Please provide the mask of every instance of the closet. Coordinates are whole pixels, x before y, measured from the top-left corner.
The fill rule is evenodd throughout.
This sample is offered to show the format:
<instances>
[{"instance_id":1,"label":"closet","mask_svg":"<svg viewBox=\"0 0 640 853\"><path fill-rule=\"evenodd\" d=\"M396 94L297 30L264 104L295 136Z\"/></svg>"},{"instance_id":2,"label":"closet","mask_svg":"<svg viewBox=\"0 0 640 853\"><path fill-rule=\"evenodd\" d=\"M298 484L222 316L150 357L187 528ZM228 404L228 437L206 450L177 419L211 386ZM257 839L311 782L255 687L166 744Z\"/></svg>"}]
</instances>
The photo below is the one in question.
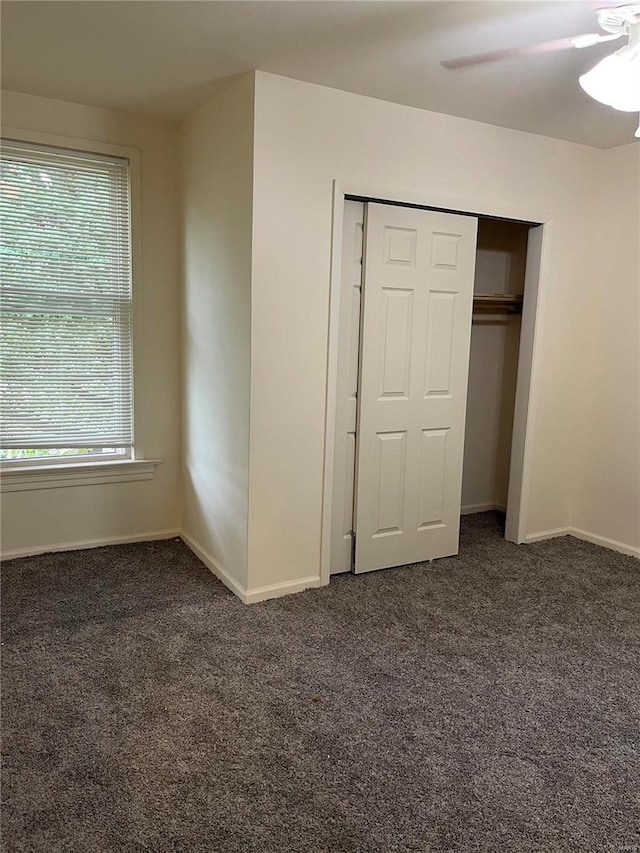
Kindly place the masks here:
<instances>
[{"instance_id":1,"label":"closet","mask_svg":"<svg viewBox=\"0 0 640 853\"><path fill-rule=\"evenodd\" d=\"M479 218L478 229L467 399L461 511L465 514L495 510L506 510L523 298L529 225L517 222Z\"/></svg>"},{"instance_id":2,"label":"closet","mask_svg":"<svg viewBox=\"0 0 640 853\"><path fill-rule=\"evenodd\" d=\"M344 211L338 323L337 379L331 512L331 574L348 571L360 572L455 554L458 550L460 514L502 507L506 501L510 442L526 249L526 225L395 204L346 200Z\"/></svg>"}]
</instances>

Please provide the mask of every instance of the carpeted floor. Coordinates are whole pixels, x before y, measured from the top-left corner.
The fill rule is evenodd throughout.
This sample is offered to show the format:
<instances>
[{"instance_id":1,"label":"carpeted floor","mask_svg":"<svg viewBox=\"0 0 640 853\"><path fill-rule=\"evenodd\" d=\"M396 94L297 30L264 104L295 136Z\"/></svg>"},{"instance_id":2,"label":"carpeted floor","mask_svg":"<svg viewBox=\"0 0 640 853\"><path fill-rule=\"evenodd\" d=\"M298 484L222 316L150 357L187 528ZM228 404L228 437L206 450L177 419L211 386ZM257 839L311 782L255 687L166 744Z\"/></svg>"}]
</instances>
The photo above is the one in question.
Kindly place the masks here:
<instances>
[{"instance_id":1,"label":"carpeted floor","mask_svg":"<svg viewBox=\"0 0 640 853\"><path fill-rule=\"evenodd\" d=\"M240 604L177 540L26 558L5 564L3 585L4 699L3 850L54 853L137 851L201 853L391 853L397 851L572 851L640 853L640 562L570 538L517 547L501 540L499 516L488 514L464 519L460 555L432 564L336 578L327 588L249 607Z\"/></svg>"}]
</instances>

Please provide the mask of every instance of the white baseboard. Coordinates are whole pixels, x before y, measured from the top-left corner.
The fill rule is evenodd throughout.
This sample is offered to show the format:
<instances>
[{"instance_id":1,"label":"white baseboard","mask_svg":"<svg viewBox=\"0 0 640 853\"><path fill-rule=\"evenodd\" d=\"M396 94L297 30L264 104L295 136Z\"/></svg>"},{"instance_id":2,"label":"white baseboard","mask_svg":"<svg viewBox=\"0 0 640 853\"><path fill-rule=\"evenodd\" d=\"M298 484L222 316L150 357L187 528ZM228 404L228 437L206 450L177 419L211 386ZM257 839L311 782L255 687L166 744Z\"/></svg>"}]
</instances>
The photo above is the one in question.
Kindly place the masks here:
<instances>
[{"instance_id":1,"label":"white baseboard","mask_svg":"<svg viewBox=\"0 0 640 853\"><path fill-rule=\"evenodd\" d=\"M634 546L630 546L624 543L577 528L571 527L563 527L540 532L535 534L530 534L526 536L524 542L531 543L568 535L611 550L640 559L640 548Z\"/></svg>"},{"instance_id":2,"label":"white baseboard","mask_svg":"<svg viewBox=\"0 0 640 853\"><path fill-rule=\"evenodd\" d=\"M4 561L47 553L88 549L114 545L169 539L179 537L208 569L243 602L247 604L255 603L301 591L308 588L321 586L320 576L313 576L247 590L226 571L215 558L197 543L190 535L178 529L169 529L138 534L53 544L44 546L26 548L3 552L0 557Z\"/></svg>"},{"instance_id":3,"label":"white baseboard","mask_svg":"<svg viewBox=\"0 0 640 853\"><path fill-rule=\"evenodd\" d=\"M230 575L212 555L208 552L188 534L183 531L179 535L185 543L207 568L245 604L252 604L298 592L308 588L321 586L321 580L319 576L313 576L247 590Z\"/></svg>"},{"instance_id":4,"label":"white baseboard","mask_svg":"<svg viewBox=\"0 0 640 853\"><path fill-rule=\"evenodd\" d=\"M179 535L183 541L201 562L205 565L207 569L238 597L245 603L246 591L221 565L216 559L193 539L190 535L182 530Z\"/></svg>"},{"instance_id":5,"label":"white baseboard","mask_svg":"<svg viewBox=\"0 0 640 853\"><path fill-rule=\"evenodd\" d=\"M204 565L245 604L251 604L322 586L321 576L311 576L247 590L232 577L219 563L215 558L204 549L190 536L183 531L174 529L138 534L54 544L40 547L33 547L4 552L0 556L2 562L14 559L46 553L95 548L112 545L169 539L179 536ZM627 545L616 540L590 533L581 529L569 527L561 527L527 535L524 539L525 543L532 543L568 535L614 551L640 559L640 548ZM473 512L487 511L484 509L462 508Z\"/></svg>"},{"instance_id":6,"label":"white baseboard","mask_svg":"<svg viewBox=\"0 0 640 853\"><path fill-rule=\"evenodd\" d=\"M501 512L505 512L507 507L494 503L478 503L476 504L469 504L461 506L461 515L465 515L497 510Z\"/></svg>"},{"instance_id":7,"label":"white baseboard","mask_svg":"<svg viewBox=\"0 0 640 853\"><path fill-rule=\"evenodd\" d=\"M155 531L139 534L121 536L52 544L44 546L32 547L2 552L0 558L4 561L24 557L56 552L88 549L120 544L128 544L149 541L161 540L173 538L181 535L180 530L176 529Z\"/></svg>"},{"instance_id":8,"label":"white baseboard","mask_svg":"<svg viewBox=\"0 0 640 853\"><path fill-rule=\"evenodd\" d=\"M640 548L627 545L618 541L602 536L590 533L581 529L575 528L571 528L568 533L577 538L618 552L630 556L640 559Z\"/></svg>"},{"instance_id":9,"label":"white baseboard","mask_svg":"<svg viewBox=\"0 0 640 853\"><path fill-rule=\"evenodd\" d=\"M562 527L560 528L551 529L533 534L529 534L524 537L524 543L533 543L558 537L569 535L571 532L571 528L567 527Z\"/></svg>"},{"instance_id":10,"label":"white baseboard","mask_svg":"<svg viewBox=\"0 0 640 853\"><path fill-rule=\"evenodd\" d=\"M257 588L247 591L244 600L247 604L257 603L263 601L302 591L311 588L316 588L321 586L321 579L319 575L317 576L312 576Z\"/></svg>"}]
</instances>

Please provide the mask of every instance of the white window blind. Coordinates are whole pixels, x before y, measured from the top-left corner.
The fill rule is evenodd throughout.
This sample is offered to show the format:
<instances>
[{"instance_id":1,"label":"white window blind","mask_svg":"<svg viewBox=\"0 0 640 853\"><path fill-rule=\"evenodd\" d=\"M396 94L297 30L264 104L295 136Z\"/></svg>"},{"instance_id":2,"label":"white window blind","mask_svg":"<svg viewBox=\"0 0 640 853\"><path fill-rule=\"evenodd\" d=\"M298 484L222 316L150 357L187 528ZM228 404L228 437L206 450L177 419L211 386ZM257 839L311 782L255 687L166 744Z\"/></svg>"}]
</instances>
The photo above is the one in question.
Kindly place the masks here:
<instances>
[{"instance_id":1,"label":"white window blind","mask_svg":"<svg viewBox=\"0 0 640 853\"><path fill-rule=\"evenodd\" d=\"M5 141L0 155L1 229L0 248L2 346L0 360L1 420L1 448L130 448L133 440L132 316L129 167L127 160Z\"/></svg>"}]
</instances>

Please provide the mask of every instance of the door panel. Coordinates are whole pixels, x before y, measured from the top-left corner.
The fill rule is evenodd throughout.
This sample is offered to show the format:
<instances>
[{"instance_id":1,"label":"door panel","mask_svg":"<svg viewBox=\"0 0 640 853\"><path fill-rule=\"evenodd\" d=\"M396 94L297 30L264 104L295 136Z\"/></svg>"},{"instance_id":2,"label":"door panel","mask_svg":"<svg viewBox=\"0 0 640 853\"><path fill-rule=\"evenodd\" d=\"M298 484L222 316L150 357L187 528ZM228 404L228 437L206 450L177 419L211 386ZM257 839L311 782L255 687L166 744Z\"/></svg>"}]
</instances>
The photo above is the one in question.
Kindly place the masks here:
<instances>
[{"instance_id":1,"label":"door panel","mask_svg":"<svg viewBox=\"0 0 640 853\"><path fill-rule=\"evenodd\" d=\"M353 556L353 517L356 437L356 418L360 321L364 206L362 202L346 201L344 209L343 230L343 245L339 316L339 330L337 379L336 427L335 431L331 534L331 574L351 571Z\"/></svg>"},{"instance_id":2,"label":"door panel","mask_svg":"<svg viewBox=\"0 0 640 853\"><path fill-rule=\"evenodd\" d=\"M455 310L458 294L433 291L428 294L427 318L428 316L425 373L425 397L441 396L451 397L452 368L453 364L453 347L455 336Z\"/></svg>"},{"instance_id":3,"label":"door panel","mask_svg":"<svg viewBox=\"0 0 640 853\"><path fill-rule=\"evenodd\" d=\"M422 430L421 437L420 460L419 508L418 515L418 530L443 524L447 462L447 446L449 429Z\"/></svg>"},{"instance_id":4,"label":"door panel","mask_svg":"<svg viewBox=\"0 0 640 853\"><path fill-rule=\"evenodd\" d=\"M477 225L473 217L369 203L366 211L364 268L364 299L360 340L356 493L356 529L355 572L360 572L457 554L458 546L462 464Z\"/></svg>"},{"instance_id":5,"label":"door panel","mask_svg":"<svg viewBox=\"0 0 640 853\"><path fill-rule=\"evenodd\" d=\"M378 345L378 400L392 397L408 399L411 358L411 336L413 324L413 293L406 290L382 288L381 317Z\"/></svg>"},{"instance_id":6,"label":"door panel","mask_svg":"<svg viewBox=\"0 0 640 853\"><path fill-rule=\"evenodd\" d=\"M406 456L406 431L376 433L375 466L375 528L373 538L401 533L404 515Z\"/></svg>"}]
</instances>

